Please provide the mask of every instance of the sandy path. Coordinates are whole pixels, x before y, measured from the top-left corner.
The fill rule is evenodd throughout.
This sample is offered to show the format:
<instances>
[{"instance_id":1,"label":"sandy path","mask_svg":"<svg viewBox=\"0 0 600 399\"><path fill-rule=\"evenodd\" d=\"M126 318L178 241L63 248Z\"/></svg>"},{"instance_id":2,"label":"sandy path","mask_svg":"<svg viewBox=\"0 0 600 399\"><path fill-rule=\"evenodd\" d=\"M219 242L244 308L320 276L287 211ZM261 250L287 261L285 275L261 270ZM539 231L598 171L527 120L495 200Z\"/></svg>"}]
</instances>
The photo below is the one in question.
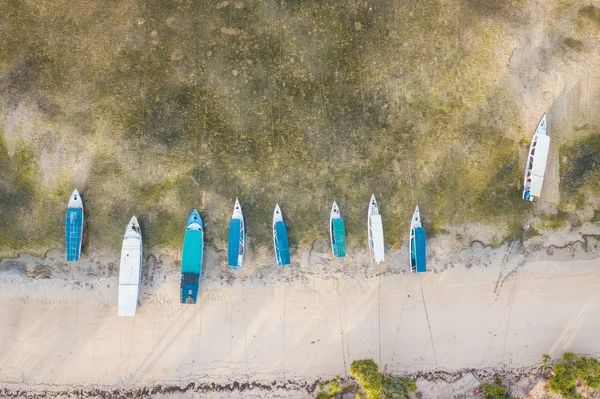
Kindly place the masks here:
<instances>
[{"instance_id":1,"label":"sandy path","mask_svg":"<svg viewBox=\"0 0 600 399\"><path fill-rule=\"evenodd\" d=\"M47 286L61 283L51 279L30 282L26 290L45 285L47 297L63 292L60 301L19 300L3 297L0 301L0 373L3 382L9 384L95 385L124 387L173 384L184 385L191 381L213 383L301 380L307 381L347 374L351 360L371 357L393 372L412 372L422 370L528 366L537 363L546 352L558 357L565 349L587 354L600 353L596 332L600 329L600 277L595 252L589 253L577 245L555 252L539 251L525 261L523 254L514 254L506 260L506 246L490 252L490 265L467 269L461 265L439 272L416 276L408 273L343 277L324 279L317 274L301 282L239 280L228 286L207 281L198 306L180 306L176 280L169 277L154 291L152 300L143 303L135 319L121 319L116 316L116 297L110 306L100 306L83 295L88 289L79 287L74 304L68 286L52 292ZM4 280L2 288L7 293L19 286L14 280ZM513 268L516 272L497 285Z\"/></svg>"}]
</instances>

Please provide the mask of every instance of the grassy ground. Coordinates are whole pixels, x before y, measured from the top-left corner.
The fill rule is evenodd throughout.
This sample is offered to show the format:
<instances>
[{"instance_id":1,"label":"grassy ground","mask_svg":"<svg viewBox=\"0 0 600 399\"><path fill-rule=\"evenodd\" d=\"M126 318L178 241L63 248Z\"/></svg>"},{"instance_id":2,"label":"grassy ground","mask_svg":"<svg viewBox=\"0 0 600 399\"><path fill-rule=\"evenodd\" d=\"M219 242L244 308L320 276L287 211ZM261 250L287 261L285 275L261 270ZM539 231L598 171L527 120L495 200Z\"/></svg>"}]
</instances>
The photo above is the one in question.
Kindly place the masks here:
<instances>
[{"instance_id":1,"label":"grassy ground","mask_svg":"<svg viewBox=\"0 0 600 399\"><path fill-rule=\"evenodd\" d=\"M529 208L520 199L518 184L521 174L519 105L506 86L508 60L513 44L504 27L524 24L521 1L443 1L251 1L110 1L86 3L1 0L0 34L7 39L0 52L0 91L5 122L27 110L35 128L13 126L0 142L0 252L62 246L64 206L73 187L78 186L86 205L88 251L119 249L122 232L133 212L140 216L147 246L177 251L181 247L184 223L195 206L206 220L208 242L224 248L228 220L236 195L240 198L254 246L270 244L270 223L275 202L279 202L289 227L291 244L298 245L326 235L330 203L336 199L346 220L350 244L364 245L366 233L366 208L371 192L376 194L383 214L387 245L397 248L405 236L413 209L418 202L430 235L448 226L474 222L501 226L509 234L523 224ZM63 153L61 162L45 162L55 152ZM597 15L588 9L581 15L596 20Z\"/></svg>"}]
</instances>

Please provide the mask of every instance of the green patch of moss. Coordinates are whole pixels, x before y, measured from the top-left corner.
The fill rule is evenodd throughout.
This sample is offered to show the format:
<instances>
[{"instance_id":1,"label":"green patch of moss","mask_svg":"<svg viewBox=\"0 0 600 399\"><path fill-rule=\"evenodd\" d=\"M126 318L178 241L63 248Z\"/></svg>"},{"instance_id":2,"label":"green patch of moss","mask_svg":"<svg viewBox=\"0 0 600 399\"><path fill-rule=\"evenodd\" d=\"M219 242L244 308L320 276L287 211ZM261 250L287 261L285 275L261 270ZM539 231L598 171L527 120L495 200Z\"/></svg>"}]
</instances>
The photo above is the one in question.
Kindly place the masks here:
<instances>
[{"instance_id":1,"label":"green patch of moss","mask_svg":"<svg viewBox=\"0 0 600 399\"><path fill-rule=\"evenodd\" d=\"M580 207L585 203L585 195L586 189L594 189L600 187L600 134L593 134L584 138L562 145L559 150L560 170L560 180L561 200L568 204L570 203Z\"/></svg>"},{"instance_id":2,"label":"green patch of moss","mask_svg":"<svg viewBox=\"0 0 600 399\"><path fill-rule=\"evenodd\" d=\"M562 42L563 46L569 49L580 52L584 49L584 45L582 41L580 40L569 37L565 37Z\"/></svg>"},{"instance_id":3,"label":"green patch of moss","mask_svg":"<svg viewBox=\"0 0 600 399\"><path fill-rule=\"evenodd\" d=\"M579 15L587 19L596 25L596 27L600 27L600 9L590 4L591 5L584 6L579 9Z\"/></svg>"},{"instance_id":4,"label":"green patch of moss","mask_svg":"<svg viewBox=\"0 0 600 399\"><path fill-rule=\"evenodd\" d=\"M553 230L557 230L563 227L567 224L568 218L568 213L559 211L555 214L545 216L542 220L541 227L547 229Z\"/></svg>"}]
</instances>

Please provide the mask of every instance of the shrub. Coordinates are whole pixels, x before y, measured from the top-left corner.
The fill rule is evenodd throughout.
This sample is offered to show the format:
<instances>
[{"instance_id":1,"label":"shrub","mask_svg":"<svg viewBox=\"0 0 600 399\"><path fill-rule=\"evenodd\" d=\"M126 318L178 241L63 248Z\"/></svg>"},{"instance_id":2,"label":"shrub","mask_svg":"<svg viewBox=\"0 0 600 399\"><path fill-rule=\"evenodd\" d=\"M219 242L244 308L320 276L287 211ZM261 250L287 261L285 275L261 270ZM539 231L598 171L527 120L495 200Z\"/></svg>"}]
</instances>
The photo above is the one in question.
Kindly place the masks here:
<instances>
[{"instance_id":1,"label":"shrub","mask_svg":"<svg viewBox=\"0 0 600 399\"><path fill-rule=\"evenodd\" d=\"M576 389L581 385L593 389L600 388L600 361L595 358L590 358L583 356L578 356L570 352L565 352L562 357L562 360L554 365L552 375L547 384L547 389L560 394L567 399L572 398L580 398L581 396Z\"/></svg>"},{"instance_id":2,"label":"shrub","mask_svg":"<svg viewBox=\"0 0 600 399\"><path fill-rule=\"evenodd\" d=\"M362 387L367 396L367 399L378 399L381 397L381 393L383 386L383 376L379 371L378 365L371 359L364 359L360 360L356 360L351 363L350 372L356 379Z\"/></svg>"}]
</instances>

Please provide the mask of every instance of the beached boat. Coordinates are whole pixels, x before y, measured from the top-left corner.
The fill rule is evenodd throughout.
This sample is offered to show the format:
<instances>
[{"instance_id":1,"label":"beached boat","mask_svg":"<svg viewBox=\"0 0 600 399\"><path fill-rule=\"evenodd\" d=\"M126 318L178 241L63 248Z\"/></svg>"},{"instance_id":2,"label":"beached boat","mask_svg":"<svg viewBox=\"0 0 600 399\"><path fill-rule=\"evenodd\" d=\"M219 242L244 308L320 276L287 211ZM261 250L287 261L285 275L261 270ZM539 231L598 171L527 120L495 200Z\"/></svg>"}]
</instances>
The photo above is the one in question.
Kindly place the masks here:
<instances>
[{"instance_id":1,"label":"beached boat","mask_svg":"<svg viewBox=\"0 0 600 399\"><path fill-rule=\"evenodd\" d=\"M276 259L278 268L281 267L285 267L290 264L290 257L288 239L287 228L282 216L281 210L278 204L276 205L273 217L273 236Z\"/></svg>"},{"instance_id":2,"label":"beached boat","mask_svg":"<svg viewBox=\"0 0 600 399\"><path fill-rule=\"evenodd\" d=\"M190 304L196 304L202 271L203 253L204 231L202 220L197 210L195 208L190 215L187 222L183 245L182 256L181 283L181 303Z\"/></svg>"},{"instance_id":3,"label":"beached boat","mask_svg":"<svg viewBox=\"0 0 600 399\"><path fill-rule=\"evenodd\" d=\"M377 203L373 193L369 203L368 214L368 232L369 248L371 260L372 263L378 263L384 261L384 240L382 222L381 216L380 216Z\"/></svg>"},{"instance_id":4,"label":"beached boat","mask_svg":"<svg viewBox=\"0 0 600 399\"><path fill-rule=\"evenodd\" d=\"M410 239L409 243L411 271L416 272L426 272L426 245L425 232L421 224L419 207L417 206L413 215L410 228Z\"/></svg>"},{"instance_id":5,"label":"beached boat","mask_svg":"<svg viewBox=\"0 0 600 399\"><path fill-rule=\"evenodd\" d=\"M336 202L334 200L330 214L330 224L329 222L331 244L332 250L334 257L345 257L346 253L346 244L344 222L340 215L340 211Z\"/></svg>"},{"instance_id":6,"label":"beached boat","mask_svg":"<svg viewBox=\"0 0 600 399\"><path fill-rule=\"evenodd\" d=\"M119 280L118 305L118 316L135 316L139 300L140 286L142 271L142 233L138 221L134 215L128 225L123 239L120 263Z\"/></svg>"},{"instance_id":7,"label":"beached boat","mask_svg":"<svg viewBox=\"0 0 600 399\"><path fill-rule=\"evenodd\" d=\"M522 198L525 200L533 201L534 198L540 198L543 183L550 143L550 138L547 134L546 114L544 114L537 126L533 137L528 155L524 176L524 180Z\"/></svg>"},{"instance_id":8,"label":"beached boat","mask_svg":"<svg viewBox=\"0 0 600 399\"><path fill-rule=\"evenodd\" d=\"M232 217L229 224L228 241L228 266L235 270L241 269L242 267L245 250L245 234L244 221L241 207L237 197L236 199Z\"/></svg>"},{"instance_id":9,"label":"beached boat","mask_svg":"<svg viewBox=\"0 0 600 399\"><path fill-rule=\"evenodd\" d=\"M66 238L66 253L67 261L78 261L80 257L81 251L83 232L83 224L84 220L83 205L81 198L77 189L75 189L70 197L66 214L65 228Z\"/></svg>"}]
</instances>

